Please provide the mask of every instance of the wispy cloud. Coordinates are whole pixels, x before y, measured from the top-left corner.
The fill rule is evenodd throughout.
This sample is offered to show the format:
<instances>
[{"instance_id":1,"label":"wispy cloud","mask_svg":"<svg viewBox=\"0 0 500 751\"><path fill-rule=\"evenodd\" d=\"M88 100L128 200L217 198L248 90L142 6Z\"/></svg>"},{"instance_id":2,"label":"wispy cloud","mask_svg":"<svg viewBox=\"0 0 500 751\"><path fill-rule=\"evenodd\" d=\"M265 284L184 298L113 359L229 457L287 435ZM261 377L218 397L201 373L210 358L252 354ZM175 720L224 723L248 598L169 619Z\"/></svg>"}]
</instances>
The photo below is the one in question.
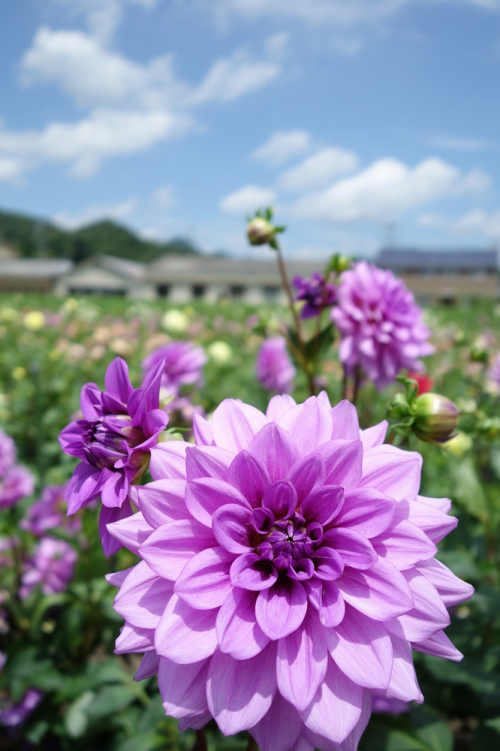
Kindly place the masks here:
<instances>
[{"instance_id":1,"label":"wispy cloud","mask_svg":"<svg viewBox=\"0 0 500 751\"><path fill-rule=\"evenodd\" d=\"M350 151L336 147L328 147L308 157L301 163L282 174L278 181L278 186L284 190L296 192L303 192L316 189L330 182L334 178L342 174L352 172L359 167L359 160L356 154Z\"/></svg>"},{"instance_id":2,"label":"wispy cloud","mask_svg":"<svg viewBox=\"0 0 500 751\"><path fill-rule=\"evenodd\" d=\"M274 202L276 195L274 189L250 185L246 185L222 199L220 203L221 210L226 213L242 215L254 211L258 208L266 206Z\"/></svg>"},{"instance_id":3,"label":"wispy cloud","mask_svg":"<svg viewBox=\"0 0 500 751\"><path fill-rule=\"evenodd\" d=\"M138 201L134 197L117 204L109 204L93 205L76 214L71 215L65 212L60 212L53 217L53 221L62 228L68 230L75 230L101 220L108 219L119 221L127 218L137 209Z\"/></svg>"},{"instance_id":4,"label":"wispy cloud","mask_svg":"<svg viewBox=\"0 0 500 751\"><path fill-rule=\"evenodd\" d=\"M450 136L435 136L428 139L427 142L430 146L437 148L446 150L465 151L481 151L493 148L495 148L496 144L490 140L474 138L469 138Z\"/></svg>"},{"instance_id":5,"label":"wispy cloud","mask_svg":"<svg viewBox=\"0 0 500 751\"><path fill-rule=\"evenodd\" d=\"M291 130L289 131L279 131L272 134L265 143L252 152L250 158L257 161L261 161L270 165L274 166L283 164L293 157L302 155L312 149L312 139L309 133L303 130Z\"/></svg>"}]
</instances>

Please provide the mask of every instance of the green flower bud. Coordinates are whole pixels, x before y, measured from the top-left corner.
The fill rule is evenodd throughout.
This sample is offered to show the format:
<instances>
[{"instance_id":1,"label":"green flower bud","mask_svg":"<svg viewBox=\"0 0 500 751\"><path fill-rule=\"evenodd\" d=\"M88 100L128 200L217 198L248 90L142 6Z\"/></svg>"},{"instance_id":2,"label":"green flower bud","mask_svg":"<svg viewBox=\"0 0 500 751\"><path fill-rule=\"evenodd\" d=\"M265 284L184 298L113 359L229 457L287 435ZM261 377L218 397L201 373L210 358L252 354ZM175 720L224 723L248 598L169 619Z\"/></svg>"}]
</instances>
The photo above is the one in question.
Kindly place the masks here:
<instances>
[{"instance_id":1,"label":"green flower bud","mask_svg":"<svg viewBox=\"0 0 500 751\"><path fill-rule=\"evenodd\" d=\"M441 395L430 392L427 392L416 399L414 405L415 410L414 417L413 429L416 435L422 440L431 443L443 443L447 441L455 435L459 419L459 413L457 408L451 400Z\"/></svg>"},{"instance_id":2,"label":"green flower bud","mask_svg":"<svg viewBox=\"0 0 500 751\"><path fill-rule=\"evenodd\" d=\"M263 245L271 243L274 241L276 229L273 226L267 219L260 217L255 217L248 222L247 229L247 236L251 245Z\"/></svg>"}]
</instances>

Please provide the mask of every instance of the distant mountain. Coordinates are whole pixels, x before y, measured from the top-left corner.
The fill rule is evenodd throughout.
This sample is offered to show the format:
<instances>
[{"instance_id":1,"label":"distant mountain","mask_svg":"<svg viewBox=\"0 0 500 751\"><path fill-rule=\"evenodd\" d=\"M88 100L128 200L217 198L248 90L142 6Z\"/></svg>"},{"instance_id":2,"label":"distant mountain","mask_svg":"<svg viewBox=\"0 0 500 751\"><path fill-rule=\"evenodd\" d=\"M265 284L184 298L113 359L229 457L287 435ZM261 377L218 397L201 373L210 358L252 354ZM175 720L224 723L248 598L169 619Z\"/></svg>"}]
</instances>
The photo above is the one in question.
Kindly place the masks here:
<instances>
[{"instance_id":1,"label":"distant mountain","mask_svg":"<svg viewBox=\"0 0 500 751\"><path fill-rule=\"evenodd\" d=\"M22 257L43 258L67 258L77 262L97 254L105 254L145 262L151 261L162 255L169 253L187 255L196 255L198 250L185 239L174 239L166 243L157 243L140 239L130 230L112 221L101 221L74 231L65 231L49 222L17 214L0 211L0 238L16 248Z\"/></svg>"}]
</instances>

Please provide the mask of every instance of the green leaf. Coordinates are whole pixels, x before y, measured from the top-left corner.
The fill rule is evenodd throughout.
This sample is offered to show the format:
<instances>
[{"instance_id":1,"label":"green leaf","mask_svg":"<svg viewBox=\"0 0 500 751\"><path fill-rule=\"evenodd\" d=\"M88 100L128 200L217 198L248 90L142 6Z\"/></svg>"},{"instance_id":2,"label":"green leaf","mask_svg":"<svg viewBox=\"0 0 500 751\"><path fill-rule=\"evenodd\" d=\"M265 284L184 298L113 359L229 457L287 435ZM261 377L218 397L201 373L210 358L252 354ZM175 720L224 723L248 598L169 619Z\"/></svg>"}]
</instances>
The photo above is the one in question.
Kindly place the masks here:
<instances>
[{"instance_id":1,"label":"green leaf","mask_svg":"<svg viewBox=\"0 0 500 751\"><path fill-rule=\"evenodd\" d=\"M70 706L64 717L64 723L66 731L71 738L79 738L86 732L89 722L86 710L93 700L95 695L93 691L86 691Z\"/></svg>"}]
</instances>

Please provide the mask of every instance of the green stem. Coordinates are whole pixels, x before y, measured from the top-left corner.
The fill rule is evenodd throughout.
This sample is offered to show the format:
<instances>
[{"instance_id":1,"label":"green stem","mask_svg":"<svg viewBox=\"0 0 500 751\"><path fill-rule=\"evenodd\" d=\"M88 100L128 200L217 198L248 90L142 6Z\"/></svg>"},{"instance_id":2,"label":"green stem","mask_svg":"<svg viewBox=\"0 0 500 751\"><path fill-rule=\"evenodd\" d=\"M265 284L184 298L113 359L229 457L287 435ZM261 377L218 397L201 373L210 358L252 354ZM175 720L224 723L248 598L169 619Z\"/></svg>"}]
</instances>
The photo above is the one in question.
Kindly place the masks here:
<instances>
[{"instance_id":1,"label":"green stem","mask_svg":"<svg viewBox=\"0 0 500 751\"><path fill-rule=\"evenodd\" d=\"M193 751L208 751L208 747L207 742L205 728L200 729L196 731L196 740L195 745Z\"/></svg>"},{"instance_id":2,"label":"green stem","mask_svg":"<svg viewBox=\"0 0 500 751\"><path fill-rule=\"evenodd\" d=\"M247 747L247 751L259 751L258 746L255 740L252 736L249 735L249 738Z\"/></svg>"}]
</instances>

